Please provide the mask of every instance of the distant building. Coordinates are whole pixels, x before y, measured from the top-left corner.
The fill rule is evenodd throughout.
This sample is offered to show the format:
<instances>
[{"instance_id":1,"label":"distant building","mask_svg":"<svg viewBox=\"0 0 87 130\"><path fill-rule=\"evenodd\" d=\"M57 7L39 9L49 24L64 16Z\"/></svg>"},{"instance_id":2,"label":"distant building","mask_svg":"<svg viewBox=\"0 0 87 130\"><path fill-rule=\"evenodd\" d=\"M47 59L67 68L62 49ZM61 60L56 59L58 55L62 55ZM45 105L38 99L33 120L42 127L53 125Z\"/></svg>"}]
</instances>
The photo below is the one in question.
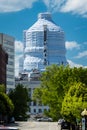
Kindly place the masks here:
<instances>
[{"instance_id":1,"label":"distant building","mask_svg":"<svg viewBox=\"0 0 87 130\"><path fill-rule=\"evenodd\" d=\"M24 37L24 54L23 65L23 69L24 71L29 72L33 69L43 70L47 66L54 64L60 65L62 64L66 65L67 63L66 57L65 56L66 52L65 45L65 40L64 31L60 28L62 27L57 26L52 19L51 14L47 12L45 13L40 13L38 16L38 20L28 29L23 31Z\"/></svg>"},{"instance_id":2,"label":"distant building","mask_svg":"<svg viewBox=\"0 0 87 130\"><path fill-rule=\"evenodd\" d=\"M15 83L16 85L21 84L22 84L28 89L29 93L29 96L31 100L32 98L32 96L34 89L39 87L40 85L40 80L39 79L41 74L39 74L41 73L36 70L35 70L31 72L28 78L28 73L24 73L19 75L19 76L20 77L15 79ZM45 110L47 110L48 112L49 108L48 106L45 106L39 102L36 102L34 101L32 99L29 105L30 109L29 114L33 115L42 116Z\"/></svg>"},{"instance_id":3,"label":"distant building","mask_svg":"<svg viewBox=\"0 0 87 130\"><path fill-rule=\"evenodd\" d=\"M53 21L50 13L46 12L47 13L40 13L38 16L38 20L28 29L23 31L24 47L23 57L20 58L19 68L19 72L21 77L17 80L16 84L21 83L26 86L29 90L30 97L32 98L33 90L40 85L40 80L39 82L40 75L42 71L45 71L45 68L53 64L60 65L67 65L66 55L65 40L64 31L60 28L62 27L57 26L54 21ZM44 110L48 110L50 108L47 106L43 106L43 104L36 103L32 101L30 105L30 113L32 114L43 113Z\"/></svg>"},{"instance_id":4,"label":"distant building","mask_svg":"<svg viewBox=\"0 0 87 130\"><path fill-rule=\"evenodd\" d=\"M1 84L5 85L6 88L6 67L6 66L8 62L8 55L3 48L1 44L0 47L0 84Z\"/></svg>"},{"instance_id":5,"label":"distant building","mask_svg":"<svg viewBox=\"0 0 87 130\"><path fill-rule=\"evenodd\" d=\"M15 68L14 70L15 67L15 63L14 65L15 61L15 55L14 50L15 52L14 47L14 38L8 35L1 33L0 34L0 43L8 55L8 61L6 75L6 81L7 91L14 88L15 86Z\"/></svg>"}]
</instances>

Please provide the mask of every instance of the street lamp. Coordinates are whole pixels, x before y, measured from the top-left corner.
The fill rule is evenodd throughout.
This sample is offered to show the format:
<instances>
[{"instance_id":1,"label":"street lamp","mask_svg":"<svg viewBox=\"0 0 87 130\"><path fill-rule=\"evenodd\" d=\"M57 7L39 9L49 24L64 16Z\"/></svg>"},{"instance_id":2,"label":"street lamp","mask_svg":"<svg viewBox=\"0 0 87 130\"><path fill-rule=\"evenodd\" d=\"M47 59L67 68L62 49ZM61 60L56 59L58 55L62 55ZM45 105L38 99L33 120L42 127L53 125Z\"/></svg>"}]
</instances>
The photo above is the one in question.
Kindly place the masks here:
<instances>
[{"instance_id":1,"label":"street lamp","mask_svg":"<svg viewBox=\"0 0 87 130\"><path fill-rule=\"evenodd\" d=\"M81 115L83 116L82 119L82 130L87 130L87 110L85 108L84 111L82 111Z\"/></svg>"},{"instance_id":2,"label":"street lamp","mask_svg":"<svg viewBox=\"0 0 87 130\"><path fill-rule=\"evenodd\" d=\"M82 111L81 115L83 116L87 116L87 110L85 108L84 111Z\"/></svg>"}]
</instances>

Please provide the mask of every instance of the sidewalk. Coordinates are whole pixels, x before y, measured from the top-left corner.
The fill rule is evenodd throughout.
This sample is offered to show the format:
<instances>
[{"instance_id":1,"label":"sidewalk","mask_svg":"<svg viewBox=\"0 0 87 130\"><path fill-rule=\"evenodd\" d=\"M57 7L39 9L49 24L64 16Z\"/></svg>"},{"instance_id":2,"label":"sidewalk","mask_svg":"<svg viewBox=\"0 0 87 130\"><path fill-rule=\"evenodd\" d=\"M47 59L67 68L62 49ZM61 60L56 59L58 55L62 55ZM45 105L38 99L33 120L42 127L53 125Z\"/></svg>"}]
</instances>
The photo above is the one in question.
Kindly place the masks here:
<instances>
[{"instance_id":1,"label":"sidewalk","mask_svg":"<svg viewBox=\"0 0 87 130\"><path fill-rule=\"evenodd\" d=\"M20 130L14 126L16 126L15 123L14 124L2 125L0 125L0 130Z\"/></svg>"},{"instance_id":2,"label":"sidewalk","mask_svg":"<svg viewBox=\"0 0 87 130\"><path fill-rule=\"evenodd\" d=\"M0 130L18 130L18 128L12 127L0 126Z\"/></svg>"}]
</instances>

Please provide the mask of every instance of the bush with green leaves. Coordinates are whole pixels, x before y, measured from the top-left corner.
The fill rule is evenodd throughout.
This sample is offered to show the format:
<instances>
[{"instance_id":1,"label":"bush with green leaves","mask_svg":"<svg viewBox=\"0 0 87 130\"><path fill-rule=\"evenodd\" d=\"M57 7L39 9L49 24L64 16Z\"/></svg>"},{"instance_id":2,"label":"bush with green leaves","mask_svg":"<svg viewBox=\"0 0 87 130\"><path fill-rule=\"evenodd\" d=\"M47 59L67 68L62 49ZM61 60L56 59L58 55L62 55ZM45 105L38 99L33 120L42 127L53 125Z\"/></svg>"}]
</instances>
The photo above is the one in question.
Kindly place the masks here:
<instances>
[{"instance_id":1,"label":"bush with green leaves","mask_svg":"<svg viewBox=\"0 0 87 130\"><path fill-rule=\"evenodd\" d=\"M0 93L0 113L3 115L8 115L12 114L13 110L14 110L14 106L11 100L5 93L1 92Z\"/></svg>"},{"instance_id":2,"label":"bush with green leaves","mask_svg":"<svg viewBox=\"0 0 87 130\"><path fill-rule=\"evenodd\" d=\"M76 118L80 118L80 113L83 108L87 108L86 104L86 100L84 103L85 104L81 106L82 102L82 100L87 98L86 92L87 80L87 68L83 68L81 67L77 68L77 67L72 68L68 65L69 66L65 66L61 65L62 66L55 65L51 65L46 68L45 72L43 72L41 78L41 83L39 87L34 90L33 99L39 101L43 103L41 104L47 105L49 106L49 110L47 114L53 118L54 120L58 120L58 118L66 117L67 116L67 120L71 120L71 115L72 117L72 121L76 120ZM74 94L78 93L79 94L81 87L83 92L84 89L85 94L84 92L83 97L81 97L82 93L81 94L79 98ZM71 97L71 95L69 93L76 85L78 87L74 89L76 90L74 91L72 90L74 96ZM68 103L69 105L71 104L71 108L73 108L70 110L70 106L68 109ZM72 99L75 104L73 104L70 102L69 104L69 101L72 101ZM72 113L70 112L74 107L74 111L73 109ZM79 87L80 84L80 89L76 89ZM78 106L79 108L81 110L78 110ZM67 103L65 102L67 99ZM62 113L61 111L62 109ZM70 111L66 111L68 110ZM67 112L67 115L66 114Z\"/></svg>"},{"instance_id":3,"label":"bush with green leaves","mask_svg":"<svg viewBox=\"0 0 87 130\"><path fill-rule=\"evenodd\" d=\"M27 88L21 84L18 84L15 88L15 89L10 91L9 96L11 99L14 105L14 110L13 114L16 120L26 120L27 118L27 114L26 114L29 110L29 105L28 105L30 98L29 100L29 96Z\"/></svg>"}]
</instances>

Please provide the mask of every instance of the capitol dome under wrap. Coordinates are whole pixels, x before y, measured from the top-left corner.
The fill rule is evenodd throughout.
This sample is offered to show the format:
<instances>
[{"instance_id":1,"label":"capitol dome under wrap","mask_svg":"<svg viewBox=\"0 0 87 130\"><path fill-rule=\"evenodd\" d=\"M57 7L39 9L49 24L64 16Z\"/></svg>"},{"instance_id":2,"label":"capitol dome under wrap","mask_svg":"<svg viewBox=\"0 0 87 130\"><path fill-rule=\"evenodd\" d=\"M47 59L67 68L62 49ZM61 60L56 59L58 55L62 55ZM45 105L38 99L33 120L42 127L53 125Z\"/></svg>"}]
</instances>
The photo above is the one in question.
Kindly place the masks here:
<instances>
[{"instance_id":1,"label":"capitol dome under wrap","mask_svg":"<svg viewBox=\"0 0 87 130\"><path fill-rule=\"evenodd\" d=\"M38 19L33 26L32 26L27 30L24 31L24 61L23 70L27 72L29 72L33 69L44 70L46 66L53 64L57 64L59 65L63 64L66 65L67 63L65 55L66 53L65 45L64 32L61 28L54 23L51 17L51 14L47 12L48 13L41 13L38 15Z\"/></svg>"}]
</instances>

